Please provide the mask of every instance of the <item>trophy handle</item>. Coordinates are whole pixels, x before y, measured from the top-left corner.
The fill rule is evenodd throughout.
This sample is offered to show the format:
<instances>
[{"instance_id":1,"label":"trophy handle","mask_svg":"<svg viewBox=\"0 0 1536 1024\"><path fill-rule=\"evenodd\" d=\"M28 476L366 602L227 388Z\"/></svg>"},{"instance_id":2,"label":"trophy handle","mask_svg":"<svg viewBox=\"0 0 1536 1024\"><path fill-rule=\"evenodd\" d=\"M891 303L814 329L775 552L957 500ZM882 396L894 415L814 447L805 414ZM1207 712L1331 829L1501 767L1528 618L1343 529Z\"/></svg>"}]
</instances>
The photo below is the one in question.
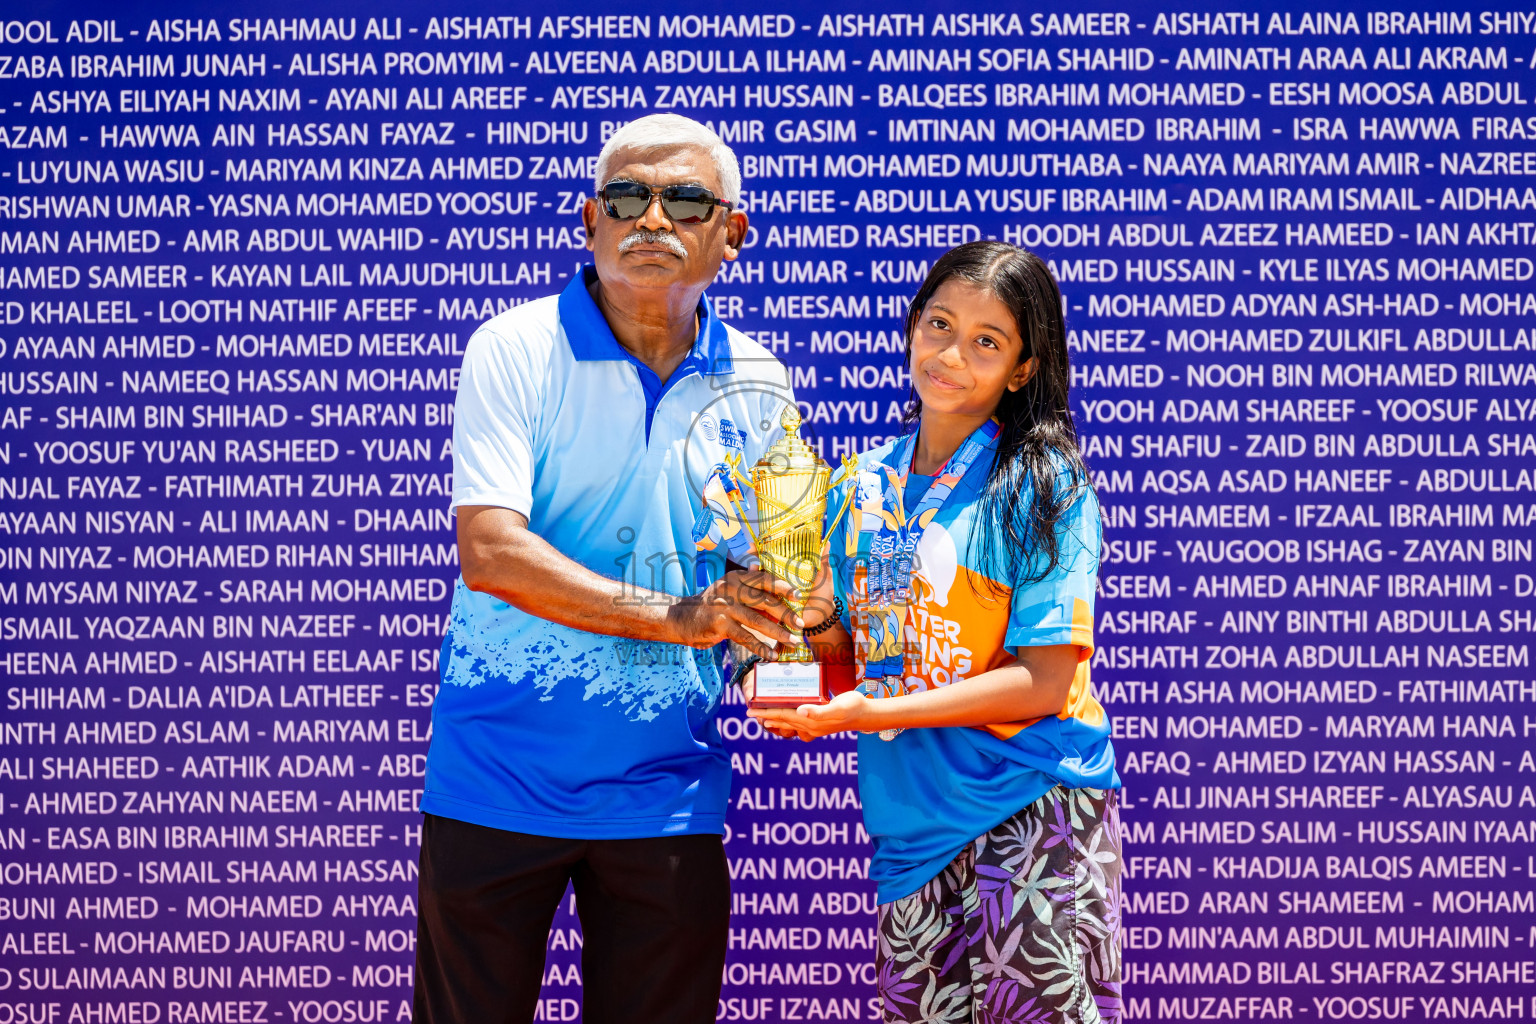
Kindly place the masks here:
<instances>
[{"instance_id":1,"label":"trophy handle","mask_svg":"<svg viewBox=\"0 0 1536 1024\"><path fill-rule=\"evenodd\" d=\"M851 475L857 467L860 459L856 453L852 453L843 456L841 469L837 477L830 482L828 486L835 486Z\"/></svg>"},{"instance_id":2,"label":"trophy handle","mask_svg":"<svg viewBox=\"0 0 1536 1024\"><path fill-rule=\"evenodd\" d=\"M730 470L732 476L740 486L755 491L750 481L739 470L740 456L734 452L729 452L726 457L726 463ZM738 519L747 531L753 543L754 550L760 549L758 537L753 528L742 504L732 496L732 502L735 507Z\"/></svg>"},{"instance_id":3,"label":"trophy handle","mask_svg":"<svg viewBox=\"0 0 1536 1024\"><path fill-rule=\"evenodd\" d=\"M850 487L846 495L841 507L828 528L826 534L822 539L823 546L835 530L842 517L848 510L857 487ZM850 454L843 457L843 471L840 475L839 482L851 476L858 463L858 455Z\"/></svg>"}]
</instances>

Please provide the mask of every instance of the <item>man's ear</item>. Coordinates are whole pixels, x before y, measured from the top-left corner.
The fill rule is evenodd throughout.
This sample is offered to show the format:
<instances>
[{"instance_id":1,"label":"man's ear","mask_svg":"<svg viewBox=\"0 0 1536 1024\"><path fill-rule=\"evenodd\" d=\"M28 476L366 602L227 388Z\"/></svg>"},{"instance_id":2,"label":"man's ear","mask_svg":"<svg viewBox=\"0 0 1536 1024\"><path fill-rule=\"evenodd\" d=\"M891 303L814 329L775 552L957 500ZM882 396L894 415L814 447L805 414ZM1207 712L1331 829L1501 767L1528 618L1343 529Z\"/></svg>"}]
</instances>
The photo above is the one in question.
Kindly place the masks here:
<instances>
[{"instance_id":1,"label":"man's ear","mask_svg":"<svg viewBox=\"0 0 1536 1024\"><path fill-rule=\"evenodd\" d=\"M724 260L733 260L737 259L744 244L748 230L748 217L745 212L733 210L729 215L727 225L726 242L723 256Z\"/></svg>"},{"instance_id":2,"label":"man's ear","mask_svg":"<svg viewBox=\"0 0 1536 1024\"><path fill-rule=\"evenodd\" d=\"M584 201L581 215L585 231L585 248L590 251L595 251L594 233L599 213L595 199L589 198Z\"/></svg>"},{"instance_id":3,"label":"man's ear","mask_svg":"<svg viewBox=\"0 0 1536 1024\"><path fill-rule=\"evenodd\" d=\"M1017 392L1032 378L1038 367L1038 361L1036 357L1032 357L1019 365L1011 376L1007 386L1010 392Z\"/></svg>"}]
</instances>

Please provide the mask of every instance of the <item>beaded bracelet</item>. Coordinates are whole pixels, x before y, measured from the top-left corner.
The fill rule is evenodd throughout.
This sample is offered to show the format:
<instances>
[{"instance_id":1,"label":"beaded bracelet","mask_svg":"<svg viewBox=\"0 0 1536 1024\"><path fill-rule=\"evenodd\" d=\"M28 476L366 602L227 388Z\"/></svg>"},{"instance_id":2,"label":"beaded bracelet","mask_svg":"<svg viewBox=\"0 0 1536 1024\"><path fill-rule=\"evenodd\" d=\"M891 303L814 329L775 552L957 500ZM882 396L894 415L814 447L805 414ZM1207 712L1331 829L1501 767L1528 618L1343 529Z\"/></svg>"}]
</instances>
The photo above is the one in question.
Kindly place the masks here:
<instances>
[{"instance_id":1,"label":"beaded bracelet","mask_svg":"<svg viewBox=\"0 0 1536 1024\"><path fill-rule=\"evenodd\" d=\"M830 629L834 624L838 623L844 613L844 607L840 599L834 595L834 605L832 613L825 618L820 624L814 627L806 628L801 631L802 636L814 636Z\"/></svg>"}]
</instances>

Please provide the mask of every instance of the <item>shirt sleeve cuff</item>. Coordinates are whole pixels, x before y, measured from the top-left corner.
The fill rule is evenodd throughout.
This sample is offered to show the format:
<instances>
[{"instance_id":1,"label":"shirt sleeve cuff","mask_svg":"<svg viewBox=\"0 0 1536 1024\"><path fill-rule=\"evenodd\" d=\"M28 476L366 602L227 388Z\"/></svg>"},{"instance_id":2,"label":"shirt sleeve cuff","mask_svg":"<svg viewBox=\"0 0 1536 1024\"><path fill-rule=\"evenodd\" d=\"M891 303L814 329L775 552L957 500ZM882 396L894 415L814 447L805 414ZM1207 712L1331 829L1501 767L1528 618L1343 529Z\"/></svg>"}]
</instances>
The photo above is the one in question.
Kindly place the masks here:
<instances>
[{"instance_id":1,"label":"shirt sleeve cuff","mask_svg":"<svg viewBox=\"0 0 1536 1024\"><path fill-rule=\"evenodd\" d=\"M1070 624L1063 624L1055 626L1011 627L1005 633L1004 646L1011 649L1026 647L1072 644L1092 649L1093 645L1091 633L1077 628Z\"/></svg>"},{"instance_id":2,"label":"shirt sleeve cuff","mask_svg":"<svg viewBox=\"0 0 1536 1024\"><path fill-rule=\"evenodd\" d=\"M454 510L461 506L489 506L506 508L521 514L526 518L530 518L531 500L528 496L509 491L471 490L454 493L451 505Z\"/></svg>"}]
</instances>

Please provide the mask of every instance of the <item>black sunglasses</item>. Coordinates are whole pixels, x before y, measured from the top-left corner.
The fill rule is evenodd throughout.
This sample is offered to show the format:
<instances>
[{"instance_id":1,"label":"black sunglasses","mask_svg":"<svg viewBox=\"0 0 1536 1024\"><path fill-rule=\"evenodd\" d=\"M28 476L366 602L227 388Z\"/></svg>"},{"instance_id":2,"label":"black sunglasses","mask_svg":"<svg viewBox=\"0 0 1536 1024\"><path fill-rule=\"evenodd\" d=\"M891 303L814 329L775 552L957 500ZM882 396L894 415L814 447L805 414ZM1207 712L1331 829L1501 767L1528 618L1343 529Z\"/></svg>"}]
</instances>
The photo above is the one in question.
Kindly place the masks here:
<instances>
[{"instance_id":1,"label":"black sunglasses","mask_svg":"<svg viewBox=\"0 0 1536 1024\"><path fill-rule=\"evenodd\" d=\"M644 216L654 196L660 196L663 209L668 219L676 223L703 223L709 221L716 206L731 208L736 204L718 198L708 189L700 185L674 184L656 190L643 183L628 181L613 181L604 186L599 194L604 212L610 218L632 220Z\"/></svg>"}]
</instances>

